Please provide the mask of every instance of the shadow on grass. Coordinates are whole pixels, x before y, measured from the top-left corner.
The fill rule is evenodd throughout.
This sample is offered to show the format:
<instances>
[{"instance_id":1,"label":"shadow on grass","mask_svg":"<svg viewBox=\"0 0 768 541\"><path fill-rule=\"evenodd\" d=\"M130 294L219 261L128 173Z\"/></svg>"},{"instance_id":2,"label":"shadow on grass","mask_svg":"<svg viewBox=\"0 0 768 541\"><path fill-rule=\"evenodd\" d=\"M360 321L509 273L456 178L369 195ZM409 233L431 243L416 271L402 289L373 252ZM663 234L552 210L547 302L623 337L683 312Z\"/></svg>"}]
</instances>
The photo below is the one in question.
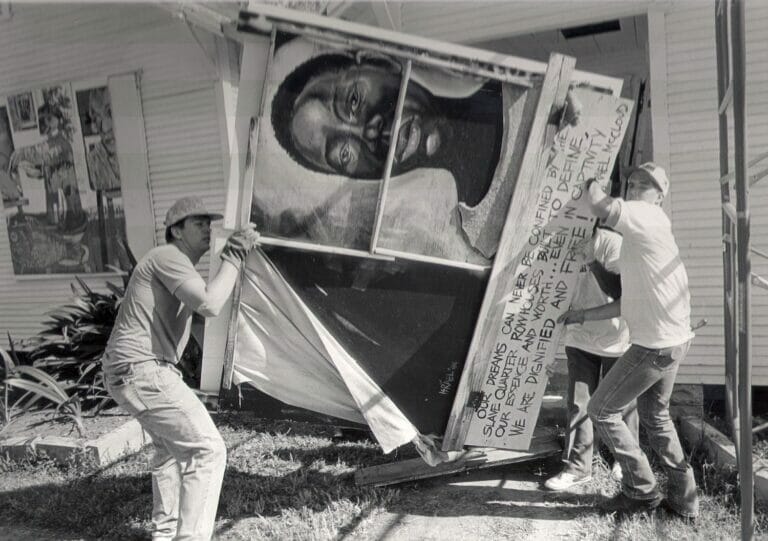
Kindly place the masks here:
<instances>
[{"instance_id":1,"label":"shadow on grass","mask_svg":"<svg viewBox=\"0 0 768 541\"><path fill-rule=\"evenodd\" d=\"M0 522L7 524L30 525L75 533L78 537L133 540L146 539L147 533L144 522L148 519L151 507L151 483L148 475L109 475L105 476L79 478L64 484L52 482L10 490L0 493Z\"/></svg>"},{"instance_id":2,"label":"shadow on grass","mask_svg":"<svg viewBox=\"0 0 768 541\"><path fill-rule=\"evenodd\" d=\"M392 461L396 457L383 455L376 445L368 441L332 443L332 428L291 422L240 421L220 417L216 420L229 445L229 456L218 511L217 532L222 535L242 518L255 518L275 524L282 521L273 531L290 531L292 517L326 517L341 537L352 534L361 522L377 509L397 515L419 515L429 517L487 516L566 520L586 512L594 512L597 502L594 496L585 494L562 499L539 489L544 470L557 468L554 462L536 461L473 473L473 484L461 483L462 474L390 487L357 486L354 480L355 469ZM14 475L21 479L22 488L6 488L0 495L0 523L33 524L73 532L87 538L124 539L146 539L152 499L147 453L143 452L102 470L38 475L18 470ZM530 489L511 488L511 480L527 482ZM414 456L411 449L398 457Z\"/></svg>"}]
</instances>

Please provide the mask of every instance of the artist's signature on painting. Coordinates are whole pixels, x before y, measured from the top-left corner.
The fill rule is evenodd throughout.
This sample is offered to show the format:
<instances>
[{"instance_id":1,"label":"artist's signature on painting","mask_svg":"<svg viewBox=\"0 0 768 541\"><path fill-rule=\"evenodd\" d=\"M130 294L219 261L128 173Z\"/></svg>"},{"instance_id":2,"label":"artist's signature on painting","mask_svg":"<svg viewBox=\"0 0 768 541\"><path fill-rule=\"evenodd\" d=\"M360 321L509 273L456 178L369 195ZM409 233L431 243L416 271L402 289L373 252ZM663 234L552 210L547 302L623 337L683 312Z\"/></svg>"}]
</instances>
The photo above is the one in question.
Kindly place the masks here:
<instances>
[{"instance_id":1,"label":"artist's signature on painting","mask_svg":"<svg viewBox=\"0 0 768 541\"><path fill-rule=\"evenodd\" d=\"M458 366L458 362L454 361L448 368L444 377L439 380L440 387L439 394L442 395L449 395L454 385L453 384L456 378L456 370Z\"/></svg>"}]
</instances>

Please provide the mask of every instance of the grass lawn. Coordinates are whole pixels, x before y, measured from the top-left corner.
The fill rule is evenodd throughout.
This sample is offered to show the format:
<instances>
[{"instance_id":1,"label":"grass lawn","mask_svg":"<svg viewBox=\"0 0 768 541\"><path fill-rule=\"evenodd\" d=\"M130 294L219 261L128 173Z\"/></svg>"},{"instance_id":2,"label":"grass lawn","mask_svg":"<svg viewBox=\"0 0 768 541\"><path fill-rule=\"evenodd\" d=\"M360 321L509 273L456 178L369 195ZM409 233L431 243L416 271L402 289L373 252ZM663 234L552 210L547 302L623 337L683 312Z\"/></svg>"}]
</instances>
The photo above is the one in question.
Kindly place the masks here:
<instances>
[{"instance_id":1,"label":"grass lawn","mask_svg":"<svg viewBox=\"0 0 768 541\"><path fill-rule=\"evenodd\" d=\"M260 420L245 412L223 413L215 417L229 448L228 466L219 507L217 529L220 539L367 539L366 532L376 531L377 522L387 513L433 517L459 516L478 521L478 533L495 532L488 539L525 538L526 521L518 521L518 531L510 523L510 511L520 512L514 505L504 505L505 490L496 488L489 492L468 491L465 495L453 486L450 499L441 498L448 478L381 488L357 487L353 480L354 469L393 460L370 441L333 443L331 427L298 423ZM151 501L151 484L148 472L152 451L149 447L138 454L102 469L80 464L61 468L44 459L22 464L0 463L0 525L34 525L78 538L147 539ZM704 456L696 451L693 457L702 500L700 520L692 525L664 512L618 521L612 516L601 516L595 508L604 498L616 492L618 486L600 464L592 481L573 494L545 494L545 505L571 519L570 539L677 539L739 539L740 533L735 476L702 462ZM557 463L551 459L514 466L543 477L556 471ZM758 536L766 535L765 513L758 512ZM448 530L443 539L453 539Z\"/></svg>"}]
</instances>

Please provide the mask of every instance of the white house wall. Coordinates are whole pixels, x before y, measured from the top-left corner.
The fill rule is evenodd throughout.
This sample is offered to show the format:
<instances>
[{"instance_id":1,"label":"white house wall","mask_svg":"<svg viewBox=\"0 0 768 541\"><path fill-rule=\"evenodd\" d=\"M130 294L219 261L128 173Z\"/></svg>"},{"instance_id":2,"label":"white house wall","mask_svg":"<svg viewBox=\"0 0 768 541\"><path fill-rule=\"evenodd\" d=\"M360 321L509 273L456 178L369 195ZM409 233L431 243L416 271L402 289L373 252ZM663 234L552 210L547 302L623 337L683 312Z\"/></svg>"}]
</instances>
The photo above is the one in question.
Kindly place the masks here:
<instances>
[{"instance_id":1,"label":"white house wall","mask_svg":"<svg viewBox=\"0 0 768 541\"><path fill-rule=\"evenodd\" d=\"M215 65L216 51L210 35L199 31L196 39L187 26L164 10L147 5L13 4L13 18L0 24L0 96L51 82L91 79L140 70L140 89L147 144L149 177L157 240L162 238L162 222L166 210L177 197L189 194L200 194L212 208L220 212L223 208L224 192L222 141L217 105L218 72ZM26 338L37 332L46 312L70 299L72 275L19 279L14 277L5 218L0 223L0 332L9 331L14 338ZM104 276L85 280L97 289L103 287Z\"/></svg>"},{"instance_id":2,"label":"white house wall","mask_svg":"<svg viewBox=\"0 0 768 541\"><path fill-rule=\"evenodd\" d=\"M708 382L723 380L723 292L719 178L715 33L713 5L705 3L679 3L667 15L667 29L675 29L667 35L668 64L667 69L671 179L673 184L672 203L673 225L691 281L693 317L706 317L710 324L698 332L687 363L681 370L681 378ZM747 100L749 155L753 157L768 150L768 101L765 90L768 79L768 3L746 2L747 54ZM753 375L755 384L768 384L768 292L753 287L752 302L753 356ZM768 214L764 210L768 204L768 186L757 184L751 192L752 224L752 246L768 250ZM753 255L753 272L768 274L768 261Z\"/></svg>"}]
</instances>

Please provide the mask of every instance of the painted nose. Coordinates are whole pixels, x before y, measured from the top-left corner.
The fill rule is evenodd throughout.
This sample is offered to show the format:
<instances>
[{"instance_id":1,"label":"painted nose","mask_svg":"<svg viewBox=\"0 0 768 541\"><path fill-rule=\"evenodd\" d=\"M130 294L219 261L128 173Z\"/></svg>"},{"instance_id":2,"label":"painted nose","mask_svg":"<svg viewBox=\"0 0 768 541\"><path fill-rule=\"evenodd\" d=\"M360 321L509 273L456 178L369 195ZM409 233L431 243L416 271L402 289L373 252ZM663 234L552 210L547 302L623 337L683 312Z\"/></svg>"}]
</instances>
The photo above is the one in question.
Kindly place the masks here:
<instances>
[{"instance_id":1,"label":"painted nose","mask_svg":"<svg viewBox=\"0 0 768 541\"><path fill-rule=\"evenodd\" d=\"M381 114L375 114L369 119L364 128L363 133L363 137L368 141L375 141L381 136L382 130L384 126L384 120Z\"/></svg>"}]
</instances>

